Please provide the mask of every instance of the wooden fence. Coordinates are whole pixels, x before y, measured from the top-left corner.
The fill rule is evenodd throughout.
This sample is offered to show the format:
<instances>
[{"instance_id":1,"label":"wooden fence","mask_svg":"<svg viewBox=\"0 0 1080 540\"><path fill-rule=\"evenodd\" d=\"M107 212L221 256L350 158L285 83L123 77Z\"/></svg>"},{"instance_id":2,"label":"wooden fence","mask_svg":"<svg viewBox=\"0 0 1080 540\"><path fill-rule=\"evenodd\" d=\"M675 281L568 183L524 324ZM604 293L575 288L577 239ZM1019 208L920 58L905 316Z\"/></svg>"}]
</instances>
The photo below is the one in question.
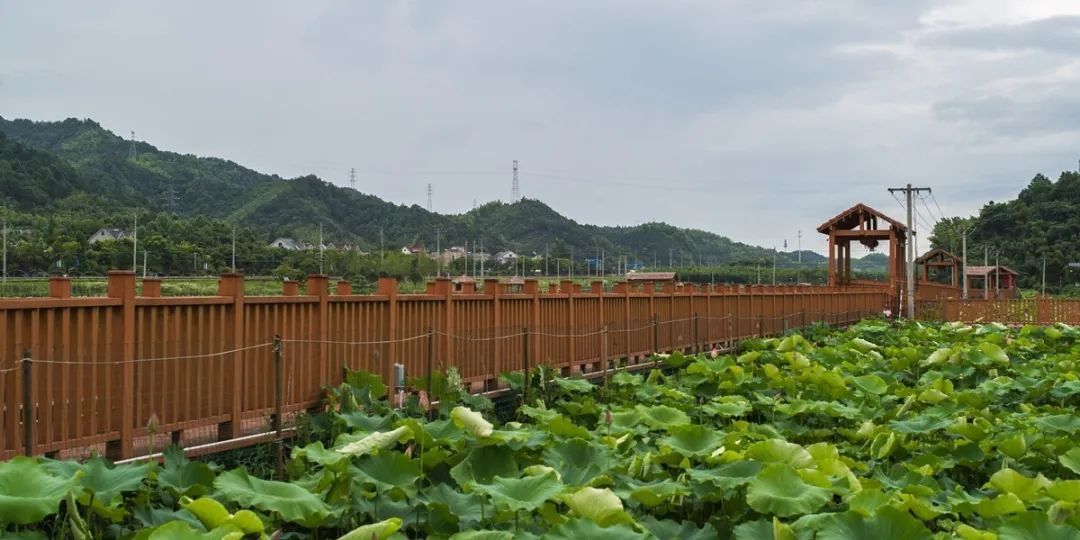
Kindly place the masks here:
<instances>
[{"instance_id":1,"label":"wooden fence","mask_svg":"<svg viewBox=\"0 0 1080 540\"><path fill-rule=\"evenodd\" d=\"M529 279L516 291L494 280L485 281L482 293L466 282L460 292L445 278L429 284L427 294L398 294L394 280L381 280L376 295L353 295L349 283L338 282L332 295L326 276L309 276L306 295L298 295L298 282L284 282L282 296L245 296L243 276L229 274L220 278L218 295L206 297L160 297L160 280L145 279L139 296L134 272L111 272L106 297L70 298L70 284L63 278L52 279L49 298L0 299L0 460L24 452L79 457L95 451L116 459L145 454L172 442L233 441L267 431L280 380L282 412L299 411L317 405L324 387L342 382L342 366L378 373L390 384L394 363L402 363L409 378L455 367L474 391L498 389L498 374L544 364L570 375L593 372L615 359L626 365L641 364L652 351L697 350L730 345L743 338L774 334L813 322L846 323L881 311L887 296L880 291L793 287L663 286L618 284L608 292L598 282L586 291L568 281L542 292L537 282ZM281 371L275 371L274 337L281 337Z\"/></svg>"},{"instance_id":2,"label":"wooden fence","mask_svg":"<svg viewBox=\"0 0 1080 540\"><path fill-rule=\"evenodd\" d=\"M916 312L920 319L971 322L998 322L1006 324L1050 324L1058 322L1075 325L1080 323L1080 299L1064 299L1044 298L987 300L970 298L966 300L951 298L921 302Z\"/></svg>"}]
</instances>

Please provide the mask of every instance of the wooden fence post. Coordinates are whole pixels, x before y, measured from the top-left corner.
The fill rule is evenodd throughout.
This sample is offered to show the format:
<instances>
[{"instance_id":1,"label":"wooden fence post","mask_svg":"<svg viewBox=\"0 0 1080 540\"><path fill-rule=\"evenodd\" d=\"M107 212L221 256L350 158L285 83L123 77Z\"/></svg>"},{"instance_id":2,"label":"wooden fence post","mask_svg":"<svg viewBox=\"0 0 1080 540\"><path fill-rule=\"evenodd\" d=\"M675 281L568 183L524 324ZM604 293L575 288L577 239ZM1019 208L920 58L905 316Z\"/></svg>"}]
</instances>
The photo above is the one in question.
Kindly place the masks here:
<instances>
[{"instance_id":1,"label":"wooden fence post","mask_svg":"<svg viewBox=\"0 0 1080 540\"><path fill-rule=\"evenodd\" d=\"M229 420L218 424L218 440L226 440L235 438L241 435L244 383L244 352L234 352L231 356L232 365L231 374L231 380L228 385L231 389L230 411ZM245 301L244 278L242 274L230 273L224 275L220 278L218 296L232 297L232 321L230 346L234 349L242 349L245 345Z\"/></svg>"},{"instance_id":2,"label":"wooden fence post","mask_svg":"<svg viewBox=\"0 0 1080 540\"><path fill-rule=\"evenodd\" d=\"M274 414L272 420L272 428L275 433L275 452L276 456L275 465L276 474L278 480L284 480L284 457L282 431L282 402L283 398L282 393L282 341L280 335L275 335L273 348L274 360L274 385L275 390L274 395Z\"/></svg>"},{"instance_id":3,"label":"wooden fence post","mask_svg":"<svg viewBox=\"0 0 1080 540\"><path fill-rule=\"evenodd\" d=\"M24 350L22 365L23 385L23 432L24 454L28 457L33 457L35 448L35 440L34 427L35 421L33 393L33 382L32 377L33 371L31 353L30 349Z\"/></svg>"},{"instance_id":4,"label":"wooden fence post","mask_svg":"<svg viewBox=\"0 0 1080 540\"><path fill-rule=\"evenodd\" d=\"M338 382L332 380L327 347L329 320L329 276L318 274L312 274L307 277L307 294L318 297L318 312L312 319L311 339L318 340L317 347L317 360L319 368L319 387Z\"/></svg>"},{"instance_id":5,"label":"wooden fence post","mask_svg":"<svg viewBox=\"0 0 1080 540\"><path fill-rule=\"evenodd\" d=\"M388 352L387 357L382 359L384 365L379 368L385 383L391 386L393 381L392 369L397 357L398 320L399 316L397 301L398 292L396 279L391 277L378 278L377 287L377 293L386 296L388 300L388 318L387 335L385 339L389 341L387 348Z\"/></svg>"},{"instance_id":6,"label":"wooden fence post","mask_svg":"<svg viewBox=\"0 0 1080 540\"><path fill-rule=\"evenodd\" d=\"M136 277L134 271L115 271L109 271L107 288L109 297L119 299L122 305L113 313L113 367L120 369L120 397L118 405L120 414L119 439L107 442L106 447L106 457L115 460L133 457L134 451L135 395L135 368L134 363L136 322L135 317L135 295Z\"/></svg>"}]
</instances>

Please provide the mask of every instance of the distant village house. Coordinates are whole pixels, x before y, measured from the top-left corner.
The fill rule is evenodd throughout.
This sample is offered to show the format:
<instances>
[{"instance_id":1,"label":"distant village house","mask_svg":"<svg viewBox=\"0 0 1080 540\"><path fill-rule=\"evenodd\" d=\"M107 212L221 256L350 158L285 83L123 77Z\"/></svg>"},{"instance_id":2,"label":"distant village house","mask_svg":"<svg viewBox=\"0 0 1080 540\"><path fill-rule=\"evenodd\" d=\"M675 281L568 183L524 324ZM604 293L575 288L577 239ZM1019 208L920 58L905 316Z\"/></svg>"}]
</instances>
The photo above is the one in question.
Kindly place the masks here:
<instances>
[{"instance_id":1,"label":"distant village house","mask_svg":"<svg viewBox=\"0 0 1080 540\"><path fill-rule=\"evenodd\" d=\"M105 241L118 241L131 238L132 234L125 230L112 228L101 228L88 239L88 244L93 245Z\"/></svg>"}]
</instances>

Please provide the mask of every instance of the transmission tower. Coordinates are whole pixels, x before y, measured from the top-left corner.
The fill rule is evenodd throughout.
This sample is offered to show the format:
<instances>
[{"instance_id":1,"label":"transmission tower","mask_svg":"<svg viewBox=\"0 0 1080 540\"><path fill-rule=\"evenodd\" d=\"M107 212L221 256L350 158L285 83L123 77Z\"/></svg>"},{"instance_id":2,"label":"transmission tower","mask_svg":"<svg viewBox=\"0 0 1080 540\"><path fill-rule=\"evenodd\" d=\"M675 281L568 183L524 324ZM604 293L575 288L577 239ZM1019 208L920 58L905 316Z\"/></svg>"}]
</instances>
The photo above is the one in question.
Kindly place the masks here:
<instances>
[{"instance_id":1,"label":"transmission tower","mask_svg":"<svg viewBox=\"0 0 1080 540\"><path fill-rule=\"evenodd\" d=\"M433 193L432 184L429 183L427 186L427 211L432 212L433 205L432 204Z\"/></svg>"},{"instance_id":2,"label":"transmission tower","mask_svg":"<svg viewBox=\"0 0 1080 540\"><path fill-rule=\"evenodd\" d=\"M512 202L520 201L520 188L518 176L518 161L513 159L513 170L512 193Z\"/></svg>"},{"instance_id":3,"label":"transmission tower","mask_svg":"<svg viewBox=\"0 0 1080 540\"><path fill-rule=\"evenodd\" d=\"M162 190L161 195L161 202L164 209L172 213L176 213L178 209L178 199L176 191L174 187L171 183L167 183Z\"/></svg>"},{"instance_id":4,"label":"transmission tower","mask_svg":"<svg viewBox=\"0 0 1080 540\"><path fill-rule=\"evenodd\" d=\"M356 190L356 168L350 168L349 179L349 184L352 189Z\"/></svg>"},{"instance_id":5,"label":"transmission tower","mask_svg":"<svg viewBox=\"0 0 1080 540\"><path fill-rule=\"evenodd\" d=\"M134 131L131 131L131 136L129 150L129 159L133 159L137 157L135 133Z\"/></svg>"}]
</instances>

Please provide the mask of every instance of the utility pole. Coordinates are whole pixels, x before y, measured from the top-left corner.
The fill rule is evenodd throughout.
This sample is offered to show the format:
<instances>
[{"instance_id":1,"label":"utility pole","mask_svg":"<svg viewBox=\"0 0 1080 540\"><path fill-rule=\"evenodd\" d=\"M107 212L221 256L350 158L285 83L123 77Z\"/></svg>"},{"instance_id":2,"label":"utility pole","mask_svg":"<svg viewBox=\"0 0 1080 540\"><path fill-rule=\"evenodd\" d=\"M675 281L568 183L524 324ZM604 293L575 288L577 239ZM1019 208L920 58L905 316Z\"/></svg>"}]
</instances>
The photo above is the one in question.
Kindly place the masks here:
<instances>
[{"instance_id":1,"label":"utility pole","mask_svg":"<svg viewBox=\"0 0 1080 540\"><path fill-rule=\"evenodd\" d=\"M968 282L966 270L967 268L967 258L966 254L967 250L967 244L966 239L969 231L962 231L962 265L961 276L963 291L962 296L964 300L968 300Z\"/></svg>"},{"instance_id":2,"label":"utility pole","mask_svg":"<svg viewBox=\"0 0 1080 540\"><path fill-rule=\"evenodd\" d=\"M481 237L480 244L480 276L482 280L485 276L484 265L485 261L483 244Z\"/></svg>"},{"instance_id":3,"label":"utility pole","mask_svg":"<svg viewBox=\"0 0 1080 540\"><path fill-rule=\"evenodd\" d=\"M321 276L324 272L324 245L323 230L323 226L320 222L319 229L319 273Z\"/></svg>"},{"instance_id":4,"label":"utility pole","mask_svg":"<svg viewBox=\"0 0 1080 540\"><path fill-rule=\"evenodd\" d=\"M511 203L516 202L521 199L520 192L520 186L518 176L518 161L513 159L513 169L512 192L512 198Z\"/></svg>"},{"instance_id":5,"label":"utility pole","mask_svg":"<svg viewBox=\"0 0 1080 540\"><path fill-rule=\"evenodd\" d=\"M437 271L437 277L441 275L442 262L441 245L441 230L437 227L436 231L437 233L437 245L436 249Z\"/></svg>"},{"instance_id":6,"label":"utility pole","mask_svg":"<svg viewBox=\"0 0 1080 540\"><path fill-rule=\"evenodd\" d=\"M3 259L2 264L3 268L2 283L4 289L6 290L7 272L7 238L8 234L7 223L7 208L5 205L2 209L3 213L2 229L3 243Z\"/></svg>"},{"instance_id":7,"label":"utility pole","mask_svg":"<svg viewBox=\"0 0 1080 540\"><path fill-rule=\"evenodd\" d=\"M669 268L672 267L673 267L673 249L671 248L669 248Z\"/></svg>"},{"instance_id":8,"label":"utility pole","mask_svg":"<svg viewBox=\"0 0 1080 540\"><path fill-rule=\"evenodd\" d=\"M138 227L137 217L138 217L136 212L134 219L133 246L133 272L137 272L138 268L137 241Z\"/></svg>"},{"instance_id":9,"label":"utility pole","mask_svg":"<svg viewBox=\"0 0 1080 540\"><path fill-rule=\"evenodd\" d=\"M547 243L545 243L544 267L544 275L545 277L549 275L549 248Z\"/></svg>"},{"instance_id":10,"label":"utility pole","mask_svg":"<svg viewBox=\"0 0 1080 540\"><path fill-rule=\"evenodd\" d=\"M798 241L797 248L798 252L797 257L797 275L796 284L801 283L801 230L799 230L797 235Z\"/></svg>"},{"instance_id":11,"label":"utility pole","mask_svg":"<svg viewBox=\"0 0 1080 540\"><path fill-rule=\"evenodd\" d=\"M236 274L236 231L235 224L232 228L232 250L231 259L232 273Z\"/></svg>"},{"instance_id":12,"label":"utility pole","mask_svg":"<svg viewBox=\"0 0 1080 540\"><path fill-rule=\"evenodd\" d=\"M776 274L777 252L775 245L774 247L773 259L772 268L772 285L776 286Z\"/></svg>"},{"instance_id":13,"label":"utility pole","mask_svg":"<svg viewBox=\"0 0 1080 540\"><path fill-rule=\"evenodd\" d=\"M147 263L148 253L145 249L144 251L143 262L143 269L142 276L144 280L147 276Z\"/></svg>"},{"instance_id":14,"label":"utility pole","mask_svg":"<svg viewBox=\"0 0 1080 540\"><path fill-rule=\"evenodd\" d=\"M385 253L384 244L384 240L383 227L380 227L380 271L382 268L382 264L384 260Z\"/></svg>"},{"instance_id":15,"label":"utility pole","mask_svg":"<svg viewBox=\"0 0 1080 540\"><path fill-rule=\"evenodd\" d=\"M995 300L1000 299L1000 251L995 251L995 267L994 271L995 279Z\"/></svg>"},{"instance_id":16,"label":"utility pole","mask_svg":"<svg viewBox=\"0 0 1080 540\"><path fill-rule=\"evenodd\" d=\"M1046 296L1045 292L1046 284L1046 258L1044 254L1042 262L1042 279L1041 296L1044 297Z\"/></svg>"},{"instance_id":17,"label":"utility pole","mask_svg":"<svg viewBox=\"0 0 1080 540\"><path fill-rule=\"evenodd\" d=\"M569 263L568 275L569 279L573 279L574 256L574 246L571 246L571 251Z\"/></svg>"},{"instance_id":18,"label":"utility pole","mask_svg":"<svg viewBox=\"0 0 1080 540\"><path fill-rule=\"evenodd\" d=\"M907 305L906 316L912 320L915 315L915 276L914 259L915 255L914 240L915 233L913 219L913 195L921 191L931 192L930 187L914 187L909 183L905 187L888 189L889 193L902 192L906 195L906 223L908 235L906 249L906 287Z\"/></svg>"},{"instance_id":19,"label":"utility pole","mask_svg":"<svg viewBox=\"0 0 1080 540\"><path fill-rule=\"evenodd\" d=\"M982 266L988 266L988 246L984 246L984 265Z\"/></svg>"}]
</instances>

